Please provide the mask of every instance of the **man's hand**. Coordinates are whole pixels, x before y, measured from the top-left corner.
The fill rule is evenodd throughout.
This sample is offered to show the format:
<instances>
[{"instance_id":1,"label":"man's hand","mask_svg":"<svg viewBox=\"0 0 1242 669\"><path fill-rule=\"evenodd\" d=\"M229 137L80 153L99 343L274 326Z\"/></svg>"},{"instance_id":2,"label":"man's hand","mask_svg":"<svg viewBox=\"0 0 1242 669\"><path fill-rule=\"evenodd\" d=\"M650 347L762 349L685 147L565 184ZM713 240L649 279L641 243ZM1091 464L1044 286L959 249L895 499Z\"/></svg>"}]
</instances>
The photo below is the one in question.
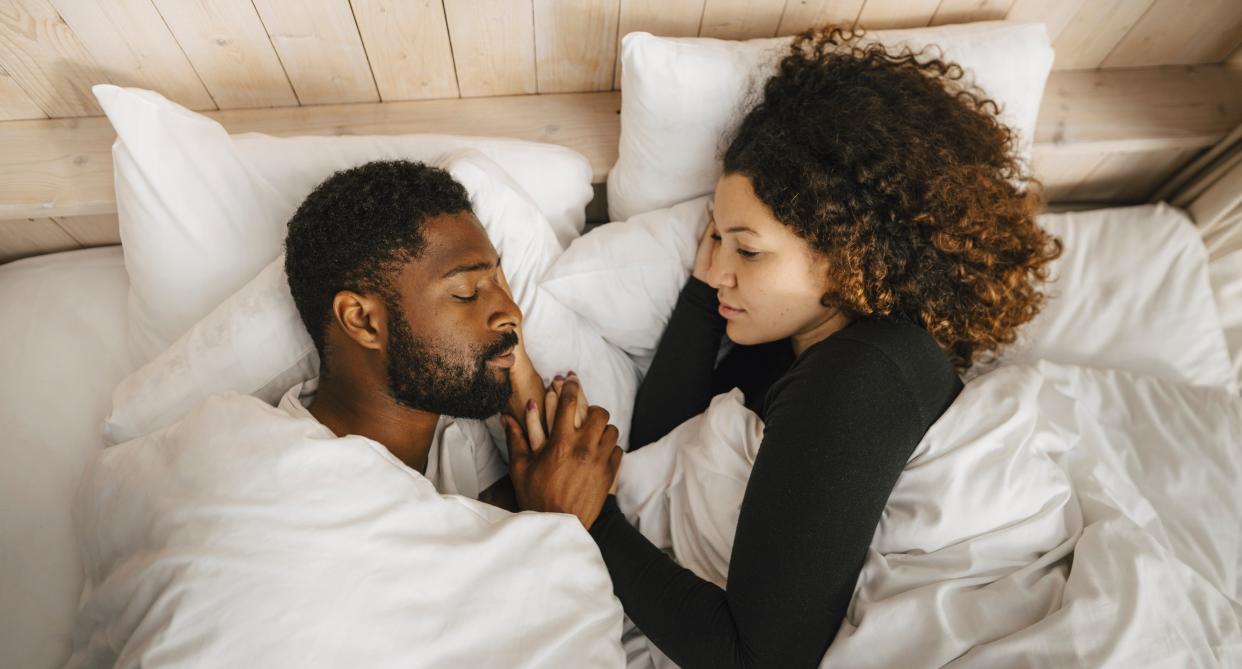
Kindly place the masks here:
<instances>
[{"instance_id":1,"label":"man's hand","mask_svg":"<svg viewBox=\"0 0 1242 669\"><path fill-rule=\"evenodd\" d=\"M526 510L567 513L577 516L584 527L589 528L598 515L619 468L622 452L618 445L618 429L608 423L609 413L600 407L590 405L580 425L575 424L579 409L580 387L577 377L572 375L564 381L549 436L541 449L533 449L518 421L507 415L502 418L506 429L510 455L510 472L519 508ZM538 408L528 406L528 413L535 412L535 421L539 423Z\"/></svg>"}]
</instances>

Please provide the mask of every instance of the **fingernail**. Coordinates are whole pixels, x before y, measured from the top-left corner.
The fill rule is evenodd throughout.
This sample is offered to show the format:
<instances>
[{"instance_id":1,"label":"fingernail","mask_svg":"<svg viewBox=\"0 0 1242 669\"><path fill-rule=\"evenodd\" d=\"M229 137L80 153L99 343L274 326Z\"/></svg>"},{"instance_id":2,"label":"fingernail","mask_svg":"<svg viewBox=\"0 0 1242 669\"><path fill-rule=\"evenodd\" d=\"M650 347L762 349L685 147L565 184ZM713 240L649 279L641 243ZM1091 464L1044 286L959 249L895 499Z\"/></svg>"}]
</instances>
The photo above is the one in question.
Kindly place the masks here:
<instances>
[{"instance_id":1,"label":"fingernail","mask_svg":"<svg viewBox=\"0 0 1242 669\"><path fill-rule=\"evenodd\" d=\"M558 374L552 378L555 381L562 381L564 380L564 376L560 374Z\"/></svg>"},{"instance_id":2,"label":"fingernail","mask_svg":"<svg viewBox=\"0 0 1242 669\"><path fill-rule=\"evenodd\" d=\"M577 377L576 373L572 370L571 370L567 372L568 376L568 377L575 378Z\"/></svg>"},{"instance_id":3,"label":"fingernail","mask_svg":"<svg viewBox=\"0 0 1242 669\"><path fill-rule=\"evenodd\" d=\"M534 399L528 399L526 406L527 411L534 410L536 407L536 403Z\"/></svg>"}]
</instances>

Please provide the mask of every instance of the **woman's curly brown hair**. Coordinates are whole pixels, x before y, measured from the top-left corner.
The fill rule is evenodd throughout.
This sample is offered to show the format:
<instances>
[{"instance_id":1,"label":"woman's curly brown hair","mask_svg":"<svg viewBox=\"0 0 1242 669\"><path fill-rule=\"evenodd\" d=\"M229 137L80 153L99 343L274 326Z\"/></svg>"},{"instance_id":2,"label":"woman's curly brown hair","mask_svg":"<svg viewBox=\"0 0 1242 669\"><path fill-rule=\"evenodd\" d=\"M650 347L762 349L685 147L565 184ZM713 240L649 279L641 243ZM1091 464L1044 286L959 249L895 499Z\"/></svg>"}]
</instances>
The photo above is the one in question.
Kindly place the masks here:
<instances>
[{"instance_id":1,"label":"woman's curly brown hair","mask_svg":"<svg viewBox=\"0 0 1242 669\"><path fill-rule=\"evenodd\" d=\"M1061 253L1061 244L1035 223L1037 195L1022 185L1028 178L1016 153L1017 135L997 119L998 105L964 81L963 69L924 51L890 50L860 33L827 27L799 34L763 89L763 100L747 113L724 155L724 173L748 176L759 199L784 223L828 258L834 290L822 301L859 317L906 318L928 330L960 371L967 369L982 355L1014 341L1019 327L1036 316L1045 299L1039 285L1047 279L1048 264Z\"/></svg>"}]
</instances>

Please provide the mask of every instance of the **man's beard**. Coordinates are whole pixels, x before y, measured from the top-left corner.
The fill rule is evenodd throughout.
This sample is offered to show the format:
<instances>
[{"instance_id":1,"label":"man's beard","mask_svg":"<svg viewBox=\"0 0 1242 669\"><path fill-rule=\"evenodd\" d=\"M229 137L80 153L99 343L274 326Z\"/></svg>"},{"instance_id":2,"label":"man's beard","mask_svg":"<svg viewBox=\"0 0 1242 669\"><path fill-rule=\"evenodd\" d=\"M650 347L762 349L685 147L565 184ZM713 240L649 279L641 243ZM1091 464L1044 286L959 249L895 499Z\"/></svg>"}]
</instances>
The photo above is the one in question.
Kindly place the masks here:
<instances>
[{"instance_id":1,"label":"man's beard","mask_svg":"<svg viewBox=\"0 0 1242 669\"><path fill-rule=\"evenodd\" d=\"M389 393L399 404L419 410L461 418L484 419L499 412L509 400L511 389L508 372L497 374L497 369L487 365L487 361L506 352L519 342L514 331L503 332L492 344L456 351L436 347L415 339L406 320L398 309L389 307L390 320L387 377Z\"/></svg>"}]
</instances>

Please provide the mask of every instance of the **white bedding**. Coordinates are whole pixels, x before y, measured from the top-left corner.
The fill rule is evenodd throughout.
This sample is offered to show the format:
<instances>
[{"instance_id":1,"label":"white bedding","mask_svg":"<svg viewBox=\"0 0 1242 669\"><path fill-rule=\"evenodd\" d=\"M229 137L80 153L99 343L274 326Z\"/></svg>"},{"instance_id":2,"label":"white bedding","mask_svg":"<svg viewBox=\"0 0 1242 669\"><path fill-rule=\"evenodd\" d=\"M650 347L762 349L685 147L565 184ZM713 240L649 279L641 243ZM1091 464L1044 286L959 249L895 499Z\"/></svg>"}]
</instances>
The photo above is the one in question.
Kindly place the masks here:
<instances>
[{"instance_id":1,"label":"white bedding","mask_svg":"<svg viewBox=\"0 0 1242 669\"><path fill-rule=\"evenodd\" d=\"M622 667L620 606L597 548L575 517L566 514L510 513L450 491L474 492L489 483L472 454L494 449L482 424L452 439L453 423L433 447L427 477L401 463L382 444L356 434L337 438L302 407L294 390L275 408L256 398L234 393L212 396L173 426L107 449L87 470L74 507L89 586L76 632L72 669L230 667L368 668L463 667Z\"/></svg>"},{"instance_id":2,"label":"white bedding","mask_svg":"<svg viewBox=\"0 0 1242 669\"><path fill-rule=\"evenodd\" d=\"M126 354L124 317L127 282L118 247L36 257L0 267L0 379L0 453L5 461L0 476L0 667L59 668L69 654L71 629L81 586L80 566L69 520L69 503L83 467L102 445L98 430L108 410L110 389L136 366ZM1212 542L1239 541L1238 508L1242 498L1236 465L1223 445L1232 443L1237 454L1236 433L1213 444L1183 439L1179 421L1197 424L1200 398L1217 396L1206 390L1172 392L1173 404L1161 404L1161 384L1144 379L1125 404L1108 404L1106 414L1124 422L1123 408L1149 402L1156 429L1106 432L1113 437L1125 434L1144 450L1114 447L1113 464L1095 468L1124 483L1119 465L1170 479L1127 486L1108 494L1134 503L1131 515L1142 520L1140 528L1163 527L1178 559L1192 566L1187 575L1197 574L1231 594L1235 615L1221 620L1236 621L1239 547ZM1076 614L1062 608L1059 616L975 651L983 659L998 651L1045 653L1075 644L1097 649L1109 638L1116 640L1120 623L1102 626L1103 633L1089 634L1080 629L1060 639ZM1221 292L1221 286L1234 286L1242 272L1238 254L1213 254L1211 271L1226 332L1242 321L1242 291ZM1158 602L1123 600L1111 593L1099 595L1100 610L1160 609ZM1080 593L1098 578L1079 570L1079 579L1068 578L1065 592ZM1108 528L1128 523L1119 517L1110 525L1101 520L1095 546ZM1240 371L1238 341L1230 338L1236 371ZM1217 486L1209 497L1195 477ZM858 630L882 628L881 622L861 622ZM1151 445L1173 439L1173 448L1153 449ZM1163 539L1158 540L1142 549L1157 553ZM1091 610L1081 595L1077 611ZM1110 397L1099 389L1096 405ZM1131 539L1144 537L1142 532L1130 528ZM1223 523L1209 535L1209 521ZM1211 474L1211 466L1233 475ZM1078 549L1092 546L1083 536ZM1125 591L1146 597L1149 590ZM1114 380L1130 377L1102 372ZM1216 649L1223 655L1237 648ZM1136 630L1148 621L1132 622ZM1103 502L1090 508L1108 509Z\"/></svg>"},{"instance_id":3,"label":"white bedding","mask_svg":"<svg viewBox=\"0 0 1242 669\"><path fill-rule=\"evenodd\" d=\"M1238 529L1242 526L1242 398L1223 390L1190 386L1129 373L1041 363L1001 368L974 379L916 449L886 507L846 620L824 659L824 666L845 667L1228 667L1242 664L1242 547ZM618 492L620 506L645 535L703 578L724 585L738 510L763 429L736 391L716 397L708 411L623 461ZM632 638L630 666L672 666L660 653Z\"/></svg>"},{"instance_id":4,"label":"white bedding","mask_svg":"<svg viewBox=\"0 0 1242 669\"><path fill-rule=\"evenodd\" d=\"M127 282L119 246L42 256L0 266L0 469L0 667L47 669L61 666L69 653L71 629L82 585L81 568L69 515L71 500L83 468L103 444L99 429L110 407L111 389L134 367L127 355L125 328Z\"/></svg>"}]
</instances>

